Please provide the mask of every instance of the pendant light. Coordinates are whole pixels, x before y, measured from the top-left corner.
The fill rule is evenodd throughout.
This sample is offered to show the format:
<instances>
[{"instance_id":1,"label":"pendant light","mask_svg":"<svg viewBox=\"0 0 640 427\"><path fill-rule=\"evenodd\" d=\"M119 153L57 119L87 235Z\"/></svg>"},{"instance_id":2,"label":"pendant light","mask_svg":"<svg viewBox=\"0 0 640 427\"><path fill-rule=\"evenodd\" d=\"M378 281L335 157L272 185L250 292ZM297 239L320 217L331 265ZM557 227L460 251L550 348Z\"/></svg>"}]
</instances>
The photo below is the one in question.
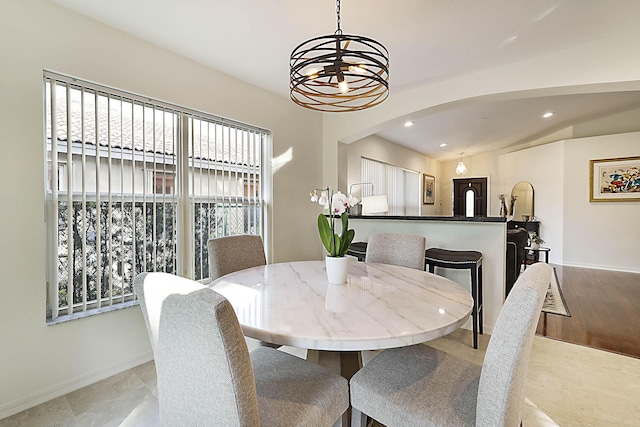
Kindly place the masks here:
<instances>
[{"instance_id":1,"label":"pendant light","mask_svg":"<svg viewBox=\"0 0 640 427\"><path fill-rule=\"evenodd\" d=\"M458 175L462 175L467 173L467 168L465 164L463 163L462 158L463 153L461 153L460 156L460 160L456 168L456 172Z\"/></svg>"},{"instance_id":2,"label":"pendant light","mask_svg":"<svg viewBox=\"0 0 640 427\"><path fill-rule=\"evenodd\" d=\"M388 98L389 62L388 51L381 43L363 36L343 34L341 29L340 0L336 0L337 29L333 35L320 36L303 42L294 49L290 57L290 94L292 101L303 107L324 112L345 112L358 111L378 105Z\"/></svg>"}]
</instances>

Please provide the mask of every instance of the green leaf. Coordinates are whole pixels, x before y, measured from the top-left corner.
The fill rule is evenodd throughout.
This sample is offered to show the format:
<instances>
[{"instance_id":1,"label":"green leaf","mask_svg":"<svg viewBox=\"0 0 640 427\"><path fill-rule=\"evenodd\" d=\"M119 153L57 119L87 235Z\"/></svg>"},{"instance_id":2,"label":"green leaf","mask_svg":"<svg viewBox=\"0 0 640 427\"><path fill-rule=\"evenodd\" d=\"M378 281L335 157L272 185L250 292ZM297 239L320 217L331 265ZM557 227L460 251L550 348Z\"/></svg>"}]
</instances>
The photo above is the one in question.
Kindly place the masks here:
<instances>
[{"instance_id":1,"label":"green leaf","mask_svg":"<svg viewBox=\"0 0 640 427\"><path fill-rule=\"evenodd\" d=\"M346 236L343 237L341 250L338 256L344 256L348 250L355 236L355 232L352 228L351 230L347 230Z\"/></svg>"},{"instance_id":2,"label":"green leaf","mask_svg":"<svg viewBox=\"0 0 640 427\"><path fill-rule=\"evenodd\" d=\"M321 240L323 244L327 251L331 254L332 237L332 233L330 228L328 219L322 214L319 214L318 219L318 229Z\"/></svg>"},{"instance_id":3,"label":"green leaf","mask_svg":"<svg viewBox=\"0 0 640 427\"><path fill-rule=\"evenodd\" d=\"M348 215L346 212L341 215L342 230L342 234L341 238L344 240L345 237L348 230Z\"/></svg>"}]
</instances>

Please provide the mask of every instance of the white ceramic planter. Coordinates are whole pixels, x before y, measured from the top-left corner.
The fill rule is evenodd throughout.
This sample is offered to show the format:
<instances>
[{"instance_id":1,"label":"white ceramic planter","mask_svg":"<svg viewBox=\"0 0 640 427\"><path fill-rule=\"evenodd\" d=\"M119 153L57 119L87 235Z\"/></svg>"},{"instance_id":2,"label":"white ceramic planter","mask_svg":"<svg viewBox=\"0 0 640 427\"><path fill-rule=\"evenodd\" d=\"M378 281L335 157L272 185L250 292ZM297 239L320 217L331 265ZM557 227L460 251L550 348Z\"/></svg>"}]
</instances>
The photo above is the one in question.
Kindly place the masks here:
<instances>
[{"instance_id":1,"label":"white ceramic planter","mask_svg":"<svg viewBox=\"0 0 640 427\"><path fill-rule=\"evenodd\" d=\"M328 282L331 284L335 284L337 285L346 283L349 269L350 262L350 258L346 256L340 257L334 257L326 256L326 266Z\"/></svg>"}]
</instances>

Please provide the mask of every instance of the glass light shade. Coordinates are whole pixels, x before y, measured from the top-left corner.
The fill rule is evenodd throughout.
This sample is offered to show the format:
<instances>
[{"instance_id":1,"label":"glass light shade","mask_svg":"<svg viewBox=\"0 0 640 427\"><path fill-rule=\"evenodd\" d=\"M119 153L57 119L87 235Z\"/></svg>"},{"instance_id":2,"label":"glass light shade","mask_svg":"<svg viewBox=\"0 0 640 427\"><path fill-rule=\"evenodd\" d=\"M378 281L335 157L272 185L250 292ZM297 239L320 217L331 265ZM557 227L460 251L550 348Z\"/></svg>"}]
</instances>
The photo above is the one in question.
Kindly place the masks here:
<instances>
[{"instance_id":1,"label":"glass light shade","mask_svg":"<svg viewBox=\"0 0 640 427\"><path fill-rule=\"evenodd\" d=\"M460 161L456 168L456 172L458 175L463 174L464 174L467 172L467 168L465 164L461 161Z\"/></svg>"}]
</instances>

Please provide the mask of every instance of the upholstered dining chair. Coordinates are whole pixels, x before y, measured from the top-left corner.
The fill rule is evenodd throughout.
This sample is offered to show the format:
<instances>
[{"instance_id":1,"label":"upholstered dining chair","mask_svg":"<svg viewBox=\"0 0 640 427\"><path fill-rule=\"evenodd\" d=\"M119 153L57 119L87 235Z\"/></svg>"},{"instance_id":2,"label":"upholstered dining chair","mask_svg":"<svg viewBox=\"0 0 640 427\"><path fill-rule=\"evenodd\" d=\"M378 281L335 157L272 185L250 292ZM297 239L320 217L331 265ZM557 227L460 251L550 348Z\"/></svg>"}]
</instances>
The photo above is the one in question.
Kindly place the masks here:
<instances>
[{"instance_id":1,"label":"upholstered dining chair","mask_svg":"<svg viewBox=\"0 0 640 427\"><path fill-rule=\"evenodd\" d=\"M515 427L521 424L521 412L524 399L523 390L533 338L553 269L544 263L536 263L520 276L502 307L489 343L482 367L459 359L423 344L400 348L384 350L353 376L350 383L351 401L354 409L363 413L388 427L399 426L462 426Z\"/></svg>"},{"instance_id":2,"label":"upholstered dining chair","mask_svg":"<svg viewBox=\"0 0 640 427\"><path fill-rule=\"evenodd\" d=\"M196 282L166 273L142 273L134 279L134 288L139 299L151 342L155 359L161 426L216 425L221 426L331 426L347 409L349 404L348 383L346 379L312 363L272 348L260 347L249 353L238 321L230 302L210 288Z\"/></svg>"},{"instance_id":3,"label":"upholstered dining chair","mask_svg":"<svg viewBox=\"0 0 640 427\"><path fill-rule=\"evenodd\" d=\"M209 276L210 280L214 280L227 274L248 268L259 266L266 265L266 258L262 238L256 235L242 234L209 239L207 243L209 266ZM281 346L264 341L259 341L259 345L277 348Z\"/></svg>"},{"instance_id":4,"label":"upholstered dining chair","mask_svg":"<svg viewBox=\"0 0 640 427\"><path fill-rule=\"evenodd\" d=\"M424 270L425 266L425 258L426 238L422 236L406 234L381 233L370 235L367 243L365 262L389 264Z\"/></svg>"},{"instance_id":5,"label":"upholstered dining chair","mask_svg":"<svg viewBox=\"0 0 640 427\"><path fill-rule=\"evenodd\" d=\"M214 280L224 275L240 270L252 267L260 266L266 264L266 260L263 243L260 236L254 235L243 234L209 239L207 243L209 266L209 277Z\"/></svg>"}]
</instances>

